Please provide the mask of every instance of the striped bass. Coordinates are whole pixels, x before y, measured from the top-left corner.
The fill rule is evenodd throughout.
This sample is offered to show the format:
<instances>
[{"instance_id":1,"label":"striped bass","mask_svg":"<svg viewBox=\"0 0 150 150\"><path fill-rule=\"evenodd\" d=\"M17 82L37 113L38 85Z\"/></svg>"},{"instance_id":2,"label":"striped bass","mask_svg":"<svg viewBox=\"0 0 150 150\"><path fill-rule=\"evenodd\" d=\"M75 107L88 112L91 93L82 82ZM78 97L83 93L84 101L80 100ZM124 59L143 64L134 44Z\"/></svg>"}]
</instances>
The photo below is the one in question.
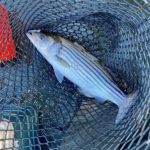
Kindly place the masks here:
<instances>
[{"instance_id":1,"label":"striped bass","mask_svg":"<svg viewBox=\"0 0 150 150\"><path fill-rule=\"evenodd\" d=\"M126 115L128 111L131 106L133 100L137 94L137 92L134 93L130 95L125 95L118 87L114 82L111 77L99 63L97 58L92 55L89 53L81 46L75 42L71 42L68 40L61 37L52 35L52 36L44 34L39 31L30 31L26 33L27 36L33 44L37 49L43 56L52 66L57 79L61 83L65 77L76 85L77 85L80 92L86 96L91 98L95 98L98 102L102 103L106 101L107 100L109 100L115 104L119 107L119 110L116 119L116 124L120 123L120 122Z\"/></svg>"}]
</instances>

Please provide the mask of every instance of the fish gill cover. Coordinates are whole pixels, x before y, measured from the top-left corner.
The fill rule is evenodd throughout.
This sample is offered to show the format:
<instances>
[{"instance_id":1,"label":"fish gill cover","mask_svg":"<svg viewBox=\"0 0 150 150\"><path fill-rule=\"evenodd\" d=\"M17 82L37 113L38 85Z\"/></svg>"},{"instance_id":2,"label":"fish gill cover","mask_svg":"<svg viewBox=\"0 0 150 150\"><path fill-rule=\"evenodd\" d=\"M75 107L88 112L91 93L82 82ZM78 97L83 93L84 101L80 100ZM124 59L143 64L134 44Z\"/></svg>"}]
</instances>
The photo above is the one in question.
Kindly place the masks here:
<instances>
[{"instance_id":1,"label":"fish gill cover","mask_svg":"<svg viewBox=\"0 0 150 150\"><path fill-rule=\"evenodd\" d=\"M150 52L149 48L150 36L150 4L148 0L92 0L88 1L84 0L17 0L1 0L0 3L8 12L10 28L9 29L16 46L15 53L12 59L1 63L0 70L0 127L11 124L11 128L7 127L0 129L2 134L7 134L6 129L10 130L14 135L10 139L6 138L6 143L2 137L0 140L3 145L1 148L36 150L40 149L45 150L51 149L58 150L72 150L129 149L150 149ZM54 75L52 68L40 54L27 38L25 32L33 29L40 29L44 32L62 36L63 37L77 42L84 47L93 55L99 59L100 63L107 67L108 71L111 75L118 86L127 94L131 93L138 89L139 91L134 105L130 110L125 119L118 125L115 124L115 119L118 109L116 106L109 102L102 104L97 104L94 100L81 95L73 84L66 79L62 84L58 83ZM14 144L6 145L13 138ZM4 35L9 39L10 35L6 32ZM1 38L0 42L4 42Z\"/></svg>"}]
</instances>

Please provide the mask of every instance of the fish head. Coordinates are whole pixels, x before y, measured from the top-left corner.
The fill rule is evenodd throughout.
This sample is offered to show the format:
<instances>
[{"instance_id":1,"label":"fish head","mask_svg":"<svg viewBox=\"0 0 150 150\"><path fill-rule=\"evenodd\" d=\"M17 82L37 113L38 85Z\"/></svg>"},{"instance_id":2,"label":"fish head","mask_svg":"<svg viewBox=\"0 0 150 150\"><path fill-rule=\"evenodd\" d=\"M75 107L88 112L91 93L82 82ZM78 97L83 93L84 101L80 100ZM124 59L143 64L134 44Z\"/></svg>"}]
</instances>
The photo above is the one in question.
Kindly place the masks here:
<instances>
[{"instance_id":1,"label":"fish head","mask_svg":"<svg viewBox=\"0 0 150 150\"><path fill-rule=\"evenodd\" d=\"M30 32L29 30L26 34L29 39L32 43L40 52L43 51L48 50L54 43L54 39L53 38L42 33L38 31L32 30Z\"/></svg>"},{"instance_id":2,"label":"fish head","mask_svg":"<svg viewBox=\"0 0 150 150\"><path fill-rule=\"evenodd\" d=\"M55 59L56 55L60 52L61 47L61 43L60 42L59 37L53 35L49 35L42 33L38 30L30 30L32 31L28 31L26 34L29 39L32 43L37 49L44 58L50 63L52 63Z\"/></svg>"}]
</instances>

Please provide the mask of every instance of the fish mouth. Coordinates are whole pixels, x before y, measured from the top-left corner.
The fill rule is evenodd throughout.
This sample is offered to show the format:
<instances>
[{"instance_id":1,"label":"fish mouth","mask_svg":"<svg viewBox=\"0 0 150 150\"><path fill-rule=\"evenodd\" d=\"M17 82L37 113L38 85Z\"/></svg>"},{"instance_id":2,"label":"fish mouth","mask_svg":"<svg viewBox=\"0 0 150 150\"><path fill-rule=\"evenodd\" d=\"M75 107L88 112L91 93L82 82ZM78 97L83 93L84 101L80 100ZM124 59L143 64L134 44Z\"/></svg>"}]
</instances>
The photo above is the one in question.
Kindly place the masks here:
<instances>
[{"instance_id":1,"label":"fish mouth","mask_svg":"<svg viewBox=\"0 0 150 150\"><path fill-rule=\"evenodd\" d=\"M26 34L26 35L30 40L33 34L34 33L38 33L42 31L39 29L37 30L29 30Z\"/></svg>"},{"instance_id":2,"label":"fish mouth","mask_svg":"<svg viewBox=\"0 0 150 150\"><path fill-rule=\"evenodd\" d=\"M33 32L28 31L26 34L27 37L32 44L35 44L35 37L33 33Z\"/></svg>"},{"instance_id":3,"label":"fish mouth","mask_svg":"<svg viewBox=\"0 0 150 150\"><path fill-rule=\"evenodd\" d=\"M27 31L26 35L31 41L32 33L33 32L28 32Z\"/></svg>"}]
</instances>

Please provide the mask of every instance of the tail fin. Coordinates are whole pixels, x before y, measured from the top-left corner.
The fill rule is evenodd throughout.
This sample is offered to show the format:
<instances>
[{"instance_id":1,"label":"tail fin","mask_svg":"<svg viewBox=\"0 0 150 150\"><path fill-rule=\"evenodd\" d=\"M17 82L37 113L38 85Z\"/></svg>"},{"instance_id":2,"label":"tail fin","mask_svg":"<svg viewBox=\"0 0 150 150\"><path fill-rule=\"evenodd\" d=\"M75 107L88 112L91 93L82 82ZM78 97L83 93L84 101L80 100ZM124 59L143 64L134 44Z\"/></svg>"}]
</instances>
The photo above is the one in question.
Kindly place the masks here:
<instances>
[{"instance_id":1,"label":"tail fin","mask_svg":"<svg viewBox=\"0 0 150 150\"><path fill-rule=\"evenodd\" d=\"M137 90L136 92L132 93L128 96L127 102L123 105L119 107L119 109L116 119L115 123L118 124L122 121L128 112L131 107L133 106L135 97L137 96L138 92Z\"/></svg>"}]
</instances>

